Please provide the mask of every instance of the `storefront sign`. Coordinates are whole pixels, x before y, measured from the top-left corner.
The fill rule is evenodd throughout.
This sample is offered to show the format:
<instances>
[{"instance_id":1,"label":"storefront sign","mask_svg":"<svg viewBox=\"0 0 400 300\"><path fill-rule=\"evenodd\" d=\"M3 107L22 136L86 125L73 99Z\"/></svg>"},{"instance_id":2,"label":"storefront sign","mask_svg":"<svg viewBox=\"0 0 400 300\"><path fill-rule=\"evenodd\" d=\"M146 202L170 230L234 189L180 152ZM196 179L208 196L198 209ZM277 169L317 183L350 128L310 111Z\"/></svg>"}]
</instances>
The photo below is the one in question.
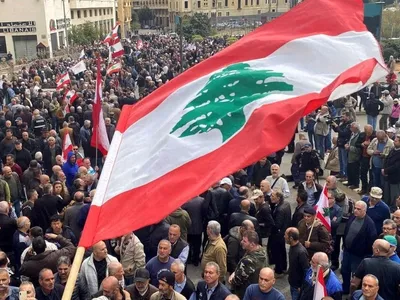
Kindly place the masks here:
<instances>
[{"instance_id":1,"label":"storefront sign","mask_svg":"<svg viewBox=\"0 0 400 300\"><path fill-rule=\"evenodd\" d=\"M0 27L34 27L36 26L36 22L34 21L21 21L19 22L0 22Z\"/></svg>"},{"instance_id":2,"label":"storefront sign","mask_svg":"<svg viewBox=\"0 0 400 300\"><path fill-rule=\"evenodd\" d=\"M36 22L34 21L21 21L17 22L0 22L0 33L21 33L32 32L36 32Z\"/></svg>"},{"instance_id":3,"label":"storefront sign","mask_svg":"<svg viewBox=\"0 0 400 300\"><path fill-rule=\"evenodd\" d=\"M56 27L57 29L61 29L65 28L64 19L59 19L57 20L56 21ZM66 19L67 27L70 27L71 23L71 20L70 19Z\"/></svg>"},{"instance_id":4,"label":"storefront sign","mask_svg":"<svg viewBox=\"0 0 400 300\"><path fill-rule=\"evenodd\" d=\"M0 33L21 33L32 32L36 32L36 27L27 27L23 28L19 27L12 27L8 28L0 28Z\"/></svg>"}]
</instances>

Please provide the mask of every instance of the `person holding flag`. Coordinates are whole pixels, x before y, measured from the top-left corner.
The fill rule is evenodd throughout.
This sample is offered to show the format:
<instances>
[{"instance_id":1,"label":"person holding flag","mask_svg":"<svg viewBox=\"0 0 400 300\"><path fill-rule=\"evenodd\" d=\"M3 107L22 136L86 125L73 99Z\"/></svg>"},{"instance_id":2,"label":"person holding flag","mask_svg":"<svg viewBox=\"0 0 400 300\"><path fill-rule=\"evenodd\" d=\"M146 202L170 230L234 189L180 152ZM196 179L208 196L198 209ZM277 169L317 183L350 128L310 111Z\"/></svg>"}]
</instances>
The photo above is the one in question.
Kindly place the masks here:
<instances>
[{"instance_id":1,"label":"person holding flag","mask_svg":"<svg viewBox=\"0 0 400 300\"><path fill-rule=\"evenodd\" d=\"M312 257L310 261L311 266L308 270L306 274L305 279L301 288L300 293L298 300L320 300L325 297L328 296L336 300L342 300L342 288L341 283L336 275L330 268L330 262L327 254L323 252L316 252Z\"/></svg>"}]
</instances>

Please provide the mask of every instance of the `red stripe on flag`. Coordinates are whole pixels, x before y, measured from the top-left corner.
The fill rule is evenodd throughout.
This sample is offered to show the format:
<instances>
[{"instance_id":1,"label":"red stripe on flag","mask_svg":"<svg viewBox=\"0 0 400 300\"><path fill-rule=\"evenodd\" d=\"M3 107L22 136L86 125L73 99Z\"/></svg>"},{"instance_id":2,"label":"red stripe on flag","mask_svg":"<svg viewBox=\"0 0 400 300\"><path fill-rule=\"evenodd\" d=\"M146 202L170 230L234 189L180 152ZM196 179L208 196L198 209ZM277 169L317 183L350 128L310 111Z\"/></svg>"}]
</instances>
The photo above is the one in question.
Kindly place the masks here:
<instances>
[{"instance_id":1,"label":"red stripe on flag","mask_svg":"<svg viewBox=\"0 0 400 300\"><path fill-rule=\"evenodd\" d=\"M202 157L189 162L161 177L147 184L120 194L114 197L100 207L92 205L89 214L80 242L81 246L88 247L100 240L112 238L157 222L173 211L194 196L208 189L210 183L252 163L257 159L283 148L289 143L299 119L306 114L316 109L326 102L332 92L339 86L345 83L357 83L361 80L364 84L370 77L377 63L373 58L353 67L337 77L335 81L322 90L320 94L314 93L291 99L262 106L253 112L244 128L233 138L216 150ZM246 147L242 145L250 145L257 141L268 141L268 143L259 143L254 147ZM210 163L214 161L214 168L210 168ZM111 218L120 222L110 222ZM191 187L181 189L175 187ZM234 159L238 157L242 159Z\"/></svg>"}]
</instances>

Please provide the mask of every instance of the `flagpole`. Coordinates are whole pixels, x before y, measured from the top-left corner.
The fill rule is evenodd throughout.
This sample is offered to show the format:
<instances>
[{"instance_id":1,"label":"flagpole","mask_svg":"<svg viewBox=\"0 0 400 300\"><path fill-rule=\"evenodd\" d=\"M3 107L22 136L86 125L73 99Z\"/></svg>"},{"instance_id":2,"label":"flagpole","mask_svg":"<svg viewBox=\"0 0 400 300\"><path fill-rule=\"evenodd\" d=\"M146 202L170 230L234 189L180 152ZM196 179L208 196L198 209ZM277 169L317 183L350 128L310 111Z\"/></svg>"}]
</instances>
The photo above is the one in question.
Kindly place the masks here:
<instances>
[{"instance_id":1,"label":"flagpole","mask_svg":"<svg viewBox=\"0 0 400 300\"><path fill-rule=\"evenodd\" d=\"M315 215L314 220L312 224L312 226L310 230L310 233L309 233L307 241L309 242L311 237L312 232L316 221L316 217Z\"/></svg>"},{"instance_id":2,"label":"flagpole","mask_svg":"<svg viewBox=\"0 0 400 300\"><path fill-rule=\"evenodd\" d=\"M79 272L82 262L84 257L85 249L84 247L78 247L74 258L70 273L68 277L67 284L66 284L62 298L62 300L69 300L71 299Z\"/></svg>"}]
</instances>

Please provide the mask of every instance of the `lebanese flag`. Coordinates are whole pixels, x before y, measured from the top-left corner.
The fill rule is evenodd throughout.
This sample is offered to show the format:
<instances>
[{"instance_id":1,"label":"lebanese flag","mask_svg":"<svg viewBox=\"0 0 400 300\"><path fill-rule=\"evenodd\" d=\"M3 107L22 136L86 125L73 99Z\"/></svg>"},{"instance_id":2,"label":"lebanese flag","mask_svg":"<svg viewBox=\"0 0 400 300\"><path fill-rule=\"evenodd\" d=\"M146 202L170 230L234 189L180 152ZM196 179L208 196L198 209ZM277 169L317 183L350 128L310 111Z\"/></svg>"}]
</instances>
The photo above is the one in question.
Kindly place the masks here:
<instances>
[{"instance_id":1,"label":"lebanese flag","mask_svg":"<svg viewBox=\"0 0 400 300\"><path fill-rule=\"evenodd\" d=\"M63 140L63 145L62 152L63 160L65 163L68 159L68 153L72 151L73 149L73 147L69 133L66 133Z\"/></svg>"},{"instance_id":2,"label":"lebanese flag","mask_svg":"<svg viewBox=\"0 0 400 300\"><path fill-rule=\"evenodd\" d=\"M112 30L106 37L103 41L104 44L110 44L112 41L113 40L118 38L118 31L120 24L118 21L117 23L113 28Z\"/></svg>"},{"instance_id":3,"label":"lebanese flag","mask_svg":"<svg viewBox=\"0 0 400 300\"><path fill-rule=\"evenodd\" d=\"M316 211L316 218L321 221L322 224L326 227L329 232L331 232L331 224L329 208L328 194L328 190L325 183L323 190L317 203L314 207Z\"/></svg>"},{"instance_id":4,"label":"lebanese flag","mask_svg":"<svg viewBox=\"0 0 400 300\"><path fill-rule=\"evenodd\" d=\"M111 74L120 72L122 68L122 66L120 62L117 62L108 67L107 72L106 70L107 75L111 75Z\"/></svg>"},{"instance_id":5,"label":"lebanese flag","mask_svg":"<svg viewBox=\"0 0 400 300\"><path fill-rule=\"evenodd\" d=\"M306 0L275 20L260 27L222 51L186 71L181 75L156 90L134 106L124 106L107 157L81 240L79 245L88 247L100 240L113 238L159 221L194 196L206 190L216 181L286 146L290 141L301 117L315 110L327 102L353 93L385 76L388 72L381 55L379 44L363 23L363 0Z\"/></svg>"},{"instance_id":6,"label":"lebanese flag","mask_svg":"<svg viewBox=\"0 0 400 300\"><path fill-rule=\"evenodd\" d=\"M68 90L65 94L64 99L68 105L72 105L74 101L78 98L78 96L75 91L76 90Z\"/></svg>"},{"instance_id":7,"label":"lebanese flag","mask_svg":"<svg viewBox=\"0 0 400 300\"><path fill-rule=\"evenodd\" d=\"M313 300L320 300L325 297L328 296L324 279L323 272L323 270L319 265L317 271L315 286L314 287L314 293Z\"/></svg>"},{"instance_id":8,"label":"lebanese flag","mask_svg":"<svg viewBox=\"0 0 400 300\"><path fill-rule=\"evenodd\" d=\"M117 40L112 40L109 45L109 48L110 56L113 60L114 59L116 58L124 55L124 50L122 45L119 39L115 39Z\"/></svg>"},{"instance_id":9,"label":"lebanese flag","mask_svg":"<svg viewBox=\"0 0 400 300\"><path fill-rule=\"evenodd\" d=\"M102 98L102 80L100 70L100 58L97 58L97 67L96 86L95 97L93 107L92 119L93 127L93 132L91 140L91 146L95 147L102 152L103 155L107 155L110 146L104 120L102 106L101 102Z\"/></svg>"},{"instance_id":10,"label":"lebanese flag","mask_svg":"<svg viewBox=\"0 0 400 300\"><path fill-rule=\"evenodd\" d=\"M68 73L64 73L66 74L61 75L56 82L56 89L59 90L63 88L67 85L71 83L71 81Z\"/></svg>"},{"instance_id":11,"label":"lebanese flag","mask_svg":"<svg viewBox=\"0 0 400 300\"><path fill-rule=\"evenodd\" d=\"M136 46L137 50L141 50L143 47L143 42L140 38L138 41L137 39Z\"/></svg>"}]
</instances>

